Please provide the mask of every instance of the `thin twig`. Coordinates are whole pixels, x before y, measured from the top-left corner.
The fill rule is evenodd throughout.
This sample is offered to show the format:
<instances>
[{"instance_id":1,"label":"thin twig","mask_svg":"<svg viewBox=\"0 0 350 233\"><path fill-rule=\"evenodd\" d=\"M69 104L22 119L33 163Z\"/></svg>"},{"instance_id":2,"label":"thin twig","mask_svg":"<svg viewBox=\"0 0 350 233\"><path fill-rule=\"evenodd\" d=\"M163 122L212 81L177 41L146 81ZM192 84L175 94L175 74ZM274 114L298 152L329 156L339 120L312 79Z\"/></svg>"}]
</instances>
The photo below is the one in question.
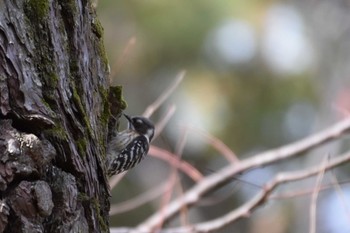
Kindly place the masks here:
<instances>
[{"instance_id":1,"label":"thin twig","mask_svg":"<svg viewBox=\"0 0 350 233\"><path fill-rule=\"evenodd\" d=\"M281 173L276 175L275 178L266 184L265 188L249 201L244 203L243 205L236 209L216 219L206 222L195 225L190 230L186 229L184 232L184 228L177 228L173 229L172 233L185 232L209 232L214 231L220 229L229 224L240 218L248 216L258 207L264 204L268 200L269 200L268 196L281 184L289 182L303 179L319 174L323 170L328 170L345 163L350 160L350 153L345 154L329 161L326 165L321 167L319 166L312 167L304 170L298 171Z\"/></svg>"},{"instance_id":2,"label":"thin twig","mask_svg":"<svg viewBox=\"0 0 350 233\"><path fill-rule=\"evenodd\" d=\"M188 133L188 129L186 128L184 128L182 133L176 146L176 148L175 152L178 158L181 159L182 156L184 151L185 146L187 142ZM185 227L187 224L187 217L188 209L186 205L183 205L180 211L180 218L181 222ZM181 182L180 182L178 170L176 166L172 166L174 172L177 178L176 180L177 182L177 187L179 188L180 192L180 197L184 196L183 195L183 190Z\"/></svg>"},{"instance_id":3,"label":"thin twig","mask_svg":"<svg viewBox=\"0 0 350 233\"><path fill-rule=\"evenodd\" d=\"M187 226L189 225L188 216L188 210L187 206L184 205L180 212L180 221L182 226ZM184 190L182 185L180 181L180 179L177 179L178 184L177 186L180 194L178 194L182 197L184 193Z\"/></svg>"},{"instance_id":4,"label":"thin twig","mask_svg":"<svg viewBox=\"0 0 350 233\"><path fill-rule=\"evenodd\" d=\"M198 133L203 137L208 144L213 146L218 152L226 158L229 162L234 163L238 162L239 160L236 154L226 145L219 139L210 134L199 129L191 126L186 126L188 127L194 131Z\"/></svg>"},{"instance_id":5,"label":"thin twig","mask_svg":"<svg viewBox=\"0 0 350 233\"><path fill-rule=\"evenodd\" d=\"M161 159L171 164L171 165L176 167L191 178L193 180L197 182L201 180L203 176L197 169L187 162L180 159L174 154L173 154L168 151L152 145L151 146L149 151L149 155L153 156L153 157Z\"/></svg>"},{"instance_id":6,"label":"thin twig","mask_svg":"<svg viewBox=\"0 0 350 233\"><path fill-rule=\"evenodd\" d=\"M121 55L112 66L112 70L110 74L110 79L114 78L120 70L122 66L126 60L126 57L132 47L133 46L134 46L136 42L136 38L135 37L131 37L128 41L128 42L123 51Z\"/></svg>"},{"instance_id":7,"label":"thin twig","mask_svg":"<svg viewBox=\"0 0 350 233\"><path fill-rule=\"evenodd\" d=\"M305 179L318 174L323 170L324 171L331 169L346 163L350 161L350 152L343 155L336 157L332 159L324 166L316 166L312 167L302 170L297 171L280 173L275 176L271 181L266 184L263 190L258 193L252 198L236 209L228 213L213 220L201 223L186 227L181 227L165 229L159 231L159 233L190 233L194 232L198 233L205 232L212 232L222 228L235 221L241 218L249 216L254 210L260 206L265 204L270 199L269 197L272 192L280 185L289 182L293 182L299 180ZM140 233L151 232L152 228L144 225L137 228L113 228L110 233Z\"/></svg>"},{"instance_id":8,"label":"thin twig","mask_svg":"<svg viewBox=\"0 0 350 233\"><path fill-rule=\"evenodd\" d=\"M156 187L154 187L148 191L144 192L140 195L134 198L131 198L124 202L112 205L109 212L110 216L130 211L139 207L149 202L157 197L162 195L166 189L167 185L167 183L166 182Z\"/></svg>"},{"instance_id":9,"label":"thin twig","mask_svg":"<svg viewBox=\"0 0 350 233\"><path fill-rule=\"evenodd\" d=\"M272 200L279 200L288 199L305 196L312 194L313 190L314 189L304 189L306 190L291 191L283 193L270 195L269 199ZM320 188L320 191L325 191L335 187L333 183L331 184L322 185ZM342 184L342 185L350 183L350 180L344 180L339 182L338 181L338 185Z\"/></svg>"},{"instance_id":10,"label":"thin twig","mask_svg":"<svg viewBox=\"0 0 350 233\"><path fill-rule=\"evenodd\" d=\"M289 158L332 140L337 138L350 130L350 118L347 119L342 121L325 130L310 136L304 139L276 149L261 153L248 159L243 160L239 163L225 167L214 174L208 176L195 185L188 191L185 194L183 198L175 199L168 207L166 211L166 218L169 219L179 212L183 205L189 206L193 205L199 201L201 197L218 187L230 181L236 175L241 172L266 165ZM159 213L155 213L146 220L146 221L139 225L138 229L147 231L154 228L158 223L160 219Z\"/></svg>"},{"instance_id":11,"label":"thin twig","mask_svg":"<svg viewBox=\"0 0 350 233\"><path fill-rule=\"evenodd\" d=\"M349 204L341 187L340 186L335 174L332 171L331 176L333 185L342 204L343 204L342 207L344 208L346 215L348 219L349 224L350 222L350 209Z\"/></svg>"},{"instance_id":12,"label":"thin twig","mask_svg":"<svg viewBox=\"0 0 350 233\"><path fill-rule=\"evenodd\" d=\"M178 179L178 175L177 166L172 165L171 168L170 175L168 181L168 187L166 192L163 198L160 210L161 215L164 211L169 203L175 186ZM188 135L187 129L184 129L182 133L179 138L175 151L176 159L177 157L180 161L187 139L187 133ZM165 216L163 220L162 218L161 220L154 230L157 231L161 228L164 222L165 218Z\"/></svg>"},{"instance_id":13,"label":"thin twig","mask_svg":"<svg viewBox=\"0 0 350 233\"><path fill-rule=\"evenodd\" d=\"M308 168L303 170L297 171L280 173L275 176L276 177L266 184L265 188L249 201L244 204L238 208L219 218L207 222L203 224L198 224L195 232L208 232L219 229L232 222L240 218L245 217L250 215L253 210L262 205L266 203L270 194L280 185L289 182L305 179L312 176L319 174L321 170L325 171L348 162L350 159L350 153L337 157L328 162L325 166L316 166Z\"/></svg>"},{"instance_id":14,"label":"thin twig","mask_svg":"<svg viewBox=\"0 0 350 233\"><path fill-rule=\"evenodd\" d=\"M118 174L114 176L109 179L109 186L112 191L113 189L122 179L127 173L128 172L124 172L119 174Z\"/></svg>"},{"instance_id":15,"label":"thin twig","mask_svg":"<svg viewBox=\"0 0 350 233\"><path fill-rule=\"evenodd\" d=\"M155 138L157 138L163 130L169 121L170 119L174 114L176 109L175 105L171 105L168 109L163 117L161 117L161 120L156 124L155 129L156 127L156 131L154 137Z\"/></svg>"},{"instance_id":16,"label":"thin twig","mask_svg":"<svg viewBox=\"0 0 350 233\"><path fill-rule=\"evenodd\" d=\"M158 223L152 231L157 232L158 232L158 230L162 228L163 225L166 220L165 210L169 203L173 192L173 189L176 184L176 182L177 178L176 173L172 167L172 169L166 183L167 183L166 191L162 197L161 204L158 211L159 212L161 217L159 222Z\"/></svg>"},{"instance_id":17,"label":"thin twig","mask_svg":"<svg viewBox=\"0 0 350 233\"><path fill-rule=\"evenodd\" d=\"M329 158L328 154L323 161L322 165L321 163L321 168L316 180L315 186L311 197L310 210L310 224L309 233L316 233L316 223L317 217L316 219L317 207L317 202L319 191L320 191L321 183L325 173L325 169Z\"/></svg>"},{"instance_id":18,"label":"thin twig","mask_svg":"<svg viewBox=\"0 0 350 233\"><path fill-rule=\"evenodd\" d=\"M164 102L174 91L181 82L183 79L186 73L185 71L181 71L176 77L173 83L156 99L152 104L147 107L145 111L142 115L145 117L149 118Z\"/></svg>"}]
</instances>

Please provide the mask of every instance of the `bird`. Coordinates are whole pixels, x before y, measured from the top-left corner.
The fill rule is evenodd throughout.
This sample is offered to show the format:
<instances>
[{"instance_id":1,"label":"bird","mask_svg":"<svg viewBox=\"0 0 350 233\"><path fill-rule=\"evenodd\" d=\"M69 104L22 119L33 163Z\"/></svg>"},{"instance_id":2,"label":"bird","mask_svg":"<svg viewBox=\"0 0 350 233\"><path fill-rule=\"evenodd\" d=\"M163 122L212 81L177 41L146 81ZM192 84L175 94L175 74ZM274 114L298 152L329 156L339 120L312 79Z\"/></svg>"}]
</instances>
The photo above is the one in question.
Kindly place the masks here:
<instances>
[{"instance_id":1,"label":"bird","mask_svg":"<svg viewBox=\"0 0 350 233\"><path fill-rule=\"evenodd\" d=\"M147 118L142 116L130 116L126 114L123 114L128 122L128 126L126 130L119 132L117 132L115 136L113 136L107 146L106 165L107 171L107 175L110 177L114 175L128 170L132 168L137 164L147 155L149 148L150 143L153 138L155 130L154 124Z\"/></svg>"}]
</instances>

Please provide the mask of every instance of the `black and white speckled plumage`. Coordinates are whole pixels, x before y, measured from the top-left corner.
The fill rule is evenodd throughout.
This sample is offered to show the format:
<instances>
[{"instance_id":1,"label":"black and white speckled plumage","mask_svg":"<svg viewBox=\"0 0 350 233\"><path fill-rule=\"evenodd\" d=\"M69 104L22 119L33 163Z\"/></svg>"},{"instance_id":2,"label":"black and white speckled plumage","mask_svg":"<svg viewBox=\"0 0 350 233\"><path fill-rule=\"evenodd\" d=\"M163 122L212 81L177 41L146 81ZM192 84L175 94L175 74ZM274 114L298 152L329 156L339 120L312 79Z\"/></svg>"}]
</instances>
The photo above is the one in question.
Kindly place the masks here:
<instances>
[{"instance_id":1,"label":"black and white speckled plumage","mask_svg":"<svg viewBox=\"0 0 350 233\"><path fill-rule=\"evenodd\" d=\"M153 123L146 118L138 116L133 117L125 116L129 122L128 129L118 133L111 141L108 146L107 151L107 156L106 160L107 172L109 176L123 172L132 168L137 164L147 155L149 148L149 144L153 137L154 133L154 128Z\"/></svg>"}]
</instances>

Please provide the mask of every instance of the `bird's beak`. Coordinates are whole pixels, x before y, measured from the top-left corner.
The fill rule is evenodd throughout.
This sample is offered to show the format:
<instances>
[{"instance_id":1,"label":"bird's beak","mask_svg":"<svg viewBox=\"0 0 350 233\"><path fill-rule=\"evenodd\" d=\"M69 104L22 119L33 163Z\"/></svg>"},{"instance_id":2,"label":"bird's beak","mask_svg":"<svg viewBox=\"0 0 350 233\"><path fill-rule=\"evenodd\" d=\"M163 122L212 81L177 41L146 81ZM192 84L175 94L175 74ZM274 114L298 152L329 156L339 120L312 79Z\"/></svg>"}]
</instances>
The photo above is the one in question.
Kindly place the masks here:
<instances>
[{"instance_id":1,"label":"bird's beak","mask_svg":"<svg viewBox=\"0 0 350 233\"><path fill-rule=\"evenodd\" d=\"M130 116L126 114L123 113L123 114L127 120L131 123L132 123L132 120Z\"/></svg>"},{"instance_id":2,"label":"bird's beak","mask_svg":"<svg viewBox=\"0 0 350 233\"><path fill-rule=\"evenodd\" d=\"M128 115L123 113L123 114L128 121L128 128L130 129L134 129L132 118Z\"/></svg>"}]
</instances>

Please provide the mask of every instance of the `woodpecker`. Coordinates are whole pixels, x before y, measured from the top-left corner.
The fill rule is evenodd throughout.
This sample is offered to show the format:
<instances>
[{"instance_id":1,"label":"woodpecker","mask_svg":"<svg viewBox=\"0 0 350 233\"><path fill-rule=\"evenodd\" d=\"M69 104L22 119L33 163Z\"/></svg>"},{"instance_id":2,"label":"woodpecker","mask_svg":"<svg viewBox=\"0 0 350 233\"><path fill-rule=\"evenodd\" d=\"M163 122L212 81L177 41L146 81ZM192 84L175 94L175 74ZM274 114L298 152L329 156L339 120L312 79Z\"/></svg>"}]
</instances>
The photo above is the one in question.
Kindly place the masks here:
<instances>
[{"instance_id":1,"label":"woodpecker","mask_svg":"<svg viewBox=\"0 0 350 233\"><path fill-rule=\"evenodd\" d=\"M125 130L117 133L111 140L108 144L107 149L106 164L108 176L112 176L132 168L142 160L147 154L149 149L149 145L154 135L154 131L155 131L153 123L148 119L144 117L140 116L130 116L123 114L128 121L128 128Z\"/></svg>"}]
</instances>

